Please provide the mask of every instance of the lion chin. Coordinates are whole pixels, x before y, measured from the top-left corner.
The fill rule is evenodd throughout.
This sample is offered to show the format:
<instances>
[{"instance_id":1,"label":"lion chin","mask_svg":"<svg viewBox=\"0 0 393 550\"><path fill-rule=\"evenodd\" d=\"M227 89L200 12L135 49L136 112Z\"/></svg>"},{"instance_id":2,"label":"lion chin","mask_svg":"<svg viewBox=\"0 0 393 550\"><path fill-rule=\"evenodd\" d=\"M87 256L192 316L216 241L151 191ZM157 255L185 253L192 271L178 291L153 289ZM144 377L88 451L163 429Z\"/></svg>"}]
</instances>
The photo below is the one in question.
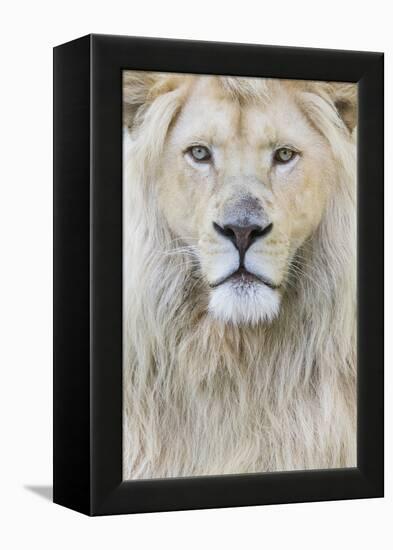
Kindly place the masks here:
<instances>
[{"instance_id":1,"label":"lion chin","mask_svg":"<svg viewBox=\"0 0 393 550\"><path fill-rule=\"evenodd\" d=\"M240 283L227 282L211 291L209 303L209 313L217 320L226 323L231 323L237 325L255 325L262 322L270 322L278 315L280 307L280 297L277 290L272 289L261 283Z\"/></svg>"}]
</instances>

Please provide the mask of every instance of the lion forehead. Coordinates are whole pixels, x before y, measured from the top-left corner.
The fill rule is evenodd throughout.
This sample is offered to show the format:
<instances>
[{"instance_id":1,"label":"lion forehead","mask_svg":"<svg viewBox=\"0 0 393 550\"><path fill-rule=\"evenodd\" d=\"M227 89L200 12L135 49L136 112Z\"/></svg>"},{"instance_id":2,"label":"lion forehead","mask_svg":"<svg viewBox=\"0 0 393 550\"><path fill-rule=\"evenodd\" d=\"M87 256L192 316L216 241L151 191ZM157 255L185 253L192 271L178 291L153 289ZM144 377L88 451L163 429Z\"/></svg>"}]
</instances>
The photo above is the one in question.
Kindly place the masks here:
<instances>
[{"instance_id":1,"label":"lion forehead","mask_svg":"<svg viewBox=\"0 0 393 550\"><path fill-rule=\"evenodd\" d=\"M228 79L216 77L202 77L193 81L189 88L170 133L169 141L177 146L184 147L189 143L206 143L223 150L233 147L240 151L245 147L244 153L257 152L262 154L263 150L281 141L294 141L303 147L315 141L316 133L300 107L297 100L300 90L294 86L290 87L284 83L260 79L241 79L241 83L235 89L233 82L229 87Z\"/></svg>"}]
</instances>

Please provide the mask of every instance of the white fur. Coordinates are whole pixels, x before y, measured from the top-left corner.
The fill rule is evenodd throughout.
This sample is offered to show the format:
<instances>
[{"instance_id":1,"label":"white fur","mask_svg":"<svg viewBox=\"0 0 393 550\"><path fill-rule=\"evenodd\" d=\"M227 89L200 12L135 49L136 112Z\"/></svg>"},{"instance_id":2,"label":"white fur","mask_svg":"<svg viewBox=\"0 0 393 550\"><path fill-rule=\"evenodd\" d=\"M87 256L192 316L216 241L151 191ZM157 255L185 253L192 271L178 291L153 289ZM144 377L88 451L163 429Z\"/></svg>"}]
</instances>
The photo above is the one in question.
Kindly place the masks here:
<instances>
[{"instance_id":1,"label":"white fur","mask_svg":"<svg viewBox=\"0 0 393 550\"><path fill-rule=\"evenodd\" d=\"M237 324L256 324L261 321L270 321L278 314L280 302L280 298L277 292L261 284L247 284L227 282L212 291L209 304L209 310L213 316L224 323L233 322Z\"/></svg>"}]
</instances>

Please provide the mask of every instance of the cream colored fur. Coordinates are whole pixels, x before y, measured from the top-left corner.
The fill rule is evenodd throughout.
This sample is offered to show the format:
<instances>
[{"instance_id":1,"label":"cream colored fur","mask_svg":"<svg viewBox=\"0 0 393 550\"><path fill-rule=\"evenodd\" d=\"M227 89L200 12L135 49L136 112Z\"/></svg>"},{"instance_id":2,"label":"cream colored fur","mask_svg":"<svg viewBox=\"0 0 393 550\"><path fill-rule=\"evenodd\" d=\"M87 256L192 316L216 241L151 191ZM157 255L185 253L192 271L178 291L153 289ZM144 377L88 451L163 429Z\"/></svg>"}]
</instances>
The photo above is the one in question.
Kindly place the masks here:
<instances>
[{"instance_id":1,"label":"cream colored fur","mask_svg":"<svg viewBox=\"0 0 393 550\"><path fill-rule=\"evenodd\" d=\"M354 136L356 97L356 87L348 85L134 73L129 71L124 76L124 121L130 132L125 150L124 193L124 343L123 478L128 479L242 473L356 466L356 181ZM267 266L267 257L272 258L271 272L281 285L277 292L266 288L254 304L245 294L245 308L221 316L221 309L235 308L231 288L225 286L224 298L208 288L211 267L206 258L221 246L214 270L233 259L235 252L219 240L206 244L205 232L198 233L200 227L210 227L213 209L230 184L220 184L208 167L183 167L184 157L175 157L173 152L182 138L182 123L193 117L192 97L197 107L211 93L224 110L234 105L244 115L251 108L248 129L262 112L265 118L293 103L293 113L282 127L297 126L311 148L316 147L314 160L304 155L290 174L260 172L254 157L248 157L248 166L256 166L253 178L244 179L265 206L267 214L275 221L273 236L254 253L256 270ZM186 188L197 182L198 194L188 213ZM242 146L240 142L223 161L223 172ZM231 111L227 110L219 126L230 132ZM204 127L215 117L206 103ZM278 119L272 118L262 134L267 134ZM254 183L258 181L271 182L269 195L264 186ZM286 97L278 110L275 97ZM287 219L299 217L299 228ZM184 207L178 201L185 192ZM236 131L226 146L236 140ZM277 242L272 240L277 226ZM250 148L258 138L253 135Z\"/></svg>"}]
</instances>

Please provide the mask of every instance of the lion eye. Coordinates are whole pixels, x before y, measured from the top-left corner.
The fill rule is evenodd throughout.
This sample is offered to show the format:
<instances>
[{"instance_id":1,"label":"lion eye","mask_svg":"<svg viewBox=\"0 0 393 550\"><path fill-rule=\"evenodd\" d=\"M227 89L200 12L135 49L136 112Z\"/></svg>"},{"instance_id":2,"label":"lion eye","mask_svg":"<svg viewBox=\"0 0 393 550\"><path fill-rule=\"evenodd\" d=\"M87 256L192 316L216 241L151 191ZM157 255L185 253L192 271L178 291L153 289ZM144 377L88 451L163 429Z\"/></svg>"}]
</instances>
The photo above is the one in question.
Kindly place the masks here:
<instances>
[{"instance_id":1,"label":"lion eye","mask_svg":"<svg viewBox=\"0 0 393 550\"><path fill-rule=\"evenodd\" d=\"M283 147L276 150L274 155L274 159L276 162L283 163L288 163L294 157L296 153L293 150L286 147Z\"/></svg>"},{"instance_id":2,"label":"lion eye","mask_svg":"<svg viewBox=\"0 0 393 550\"><path fill-rule=\"evenodd\" d=\"M189 151L193 159L197 162L205 162L211 159L211 154L208 148L204 146L198 145L199 146L194 146L189 149Z\"/></svg>"}]
</instances>

